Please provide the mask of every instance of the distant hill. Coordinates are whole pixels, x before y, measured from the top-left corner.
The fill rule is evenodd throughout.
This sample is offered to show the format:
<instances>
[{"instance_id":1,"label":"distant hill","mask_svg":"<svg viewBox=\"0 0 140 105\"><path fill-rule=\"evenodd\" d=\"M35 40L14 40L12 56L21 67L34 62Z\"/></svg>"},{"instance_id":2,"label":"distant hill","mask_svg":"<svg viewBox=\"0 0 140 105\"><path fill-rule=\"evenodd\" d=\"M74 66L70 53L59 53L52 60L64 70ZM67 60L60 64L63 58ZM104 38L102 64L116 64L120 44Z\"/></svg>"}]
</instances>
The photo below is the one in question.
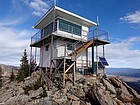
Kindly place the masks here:
<instances>
[{"instance_id":1,"label":"distant hill","mask_svg":"<svg viewBox=\"0 0 140 105\"><path fill-rule=\"evenodd\" d=\"M110 76L120 76L121 80L122 79L130 86L134 89L140 94L140 69L128 68L107 68L106 71L107 75Z\"/></svg>"},{"instance_id":2,"label":"distant hill","mask_svg":"<svg viewBox=\"0 0 140 105\"><path fill-rule=\"evenodd\" d=\"M107 74L111 74L121 76L127 76L136 78L140 78L140 69L130 68L107 68L106 71Z\"/></svg>"},{"instance_id":3,"label":"distant hill","mask_svg":"<svg viewBox=\"0 0 140 105\"><path fill-rule=\"evenodd\" d=\"M1 66L3 73L5 71L18 70L18 67L10 65L0 64L0 68Z\"/></svg>"}]
</instances>

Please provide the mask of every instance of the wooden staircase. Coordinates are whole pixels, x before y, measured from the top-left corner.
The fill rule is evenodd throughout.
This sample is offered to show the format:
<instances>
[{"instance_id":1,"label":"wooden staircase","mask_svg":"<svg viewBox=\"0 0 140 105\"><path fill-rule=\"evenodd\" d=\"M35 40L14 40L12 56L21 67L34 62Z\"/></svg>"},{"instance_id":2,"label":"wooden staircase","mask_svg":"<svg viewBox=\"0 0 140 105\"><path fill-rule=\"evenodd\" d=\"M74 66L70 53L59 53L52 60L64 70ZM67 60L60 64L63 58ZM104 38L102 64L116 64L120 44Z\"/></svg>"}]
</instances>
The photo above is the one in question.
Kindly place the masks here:
<instances>
[{"instance_id":1,"label":"wooden staircase","mask_svg":"<svg viewBox=\"0 0 140 105\"><path fill-rule=\"evenodd\" d=\"M93 42L93 40L90 40L88 41L78 48L74 51L67 55L70 56L77 56L78 55L91 45Z\"/></svg>"}]
</instances>

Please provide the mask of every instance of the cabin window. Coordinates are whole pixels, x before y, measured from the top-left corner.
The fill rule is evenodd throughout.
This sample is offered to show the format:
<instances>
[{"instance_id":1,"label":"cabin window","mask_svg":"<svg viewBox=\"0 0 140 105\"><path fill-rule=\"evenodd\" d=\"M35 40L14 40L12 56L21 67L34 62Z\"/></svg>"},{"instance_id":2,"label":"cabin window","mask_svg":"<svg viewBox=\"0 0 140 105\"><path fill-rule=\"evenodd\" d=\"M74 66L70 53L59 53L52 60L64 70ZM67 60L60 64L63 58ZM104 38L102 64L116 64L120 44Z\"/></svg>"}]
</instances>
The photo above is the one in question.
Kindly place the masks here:
<instances>
[{"instance_id":1,"label":"cabin window","mask_svg":"<svg viewBox=\"0 0 140 105\"><path fill-rule=\"evenodd\" d=\"M67 32L77 35L79 35L80 37L81 33L81 26L67 21L60 19L59 20L59 29L63 31Z\"/></svg>"},{"instance_id":2,"label":"cabin window","mask_svg":"<svg viewBox=\"0 0 140 105\"><path fill-rule=\"evenodd\" d=\"M72 44L67 44L67 50L74 50L74 46L73 48Z\"/></svg>"},{"instance_id":3,"label":"cabin window","mask_svg":"<svg viewBox=\"0 0 140 105\"><path fill-rule=\"evenodd\" d=\"M45 47L45 51L48 51L49 49L49 45L46 45Z\"/></svg>"},{"instance_id":4,"label":"cabin window","mask_svg":"<svg viewBox=\"0 0 140 105\"><path fill-rule=\"evenodd\" d=\"M53 29L53 23L50 24L44 28L44 36L45 36L52 33Z\"/></svg>"},{"instance_id":5,"label":"cabin window","mask_svg":"<svg viewBox=\"0 0 140 105\"><path fill-rule=\"evenodd\" d=\"M54 31L56 31L57 27L57 20L55 20L55 25L53 22L48 25L44 28L45 29L41 31L43 32L41 34L43 39L43 37L50 34ZM54 30L53 28L54 25Z\"/></svg>"}]
</instances>

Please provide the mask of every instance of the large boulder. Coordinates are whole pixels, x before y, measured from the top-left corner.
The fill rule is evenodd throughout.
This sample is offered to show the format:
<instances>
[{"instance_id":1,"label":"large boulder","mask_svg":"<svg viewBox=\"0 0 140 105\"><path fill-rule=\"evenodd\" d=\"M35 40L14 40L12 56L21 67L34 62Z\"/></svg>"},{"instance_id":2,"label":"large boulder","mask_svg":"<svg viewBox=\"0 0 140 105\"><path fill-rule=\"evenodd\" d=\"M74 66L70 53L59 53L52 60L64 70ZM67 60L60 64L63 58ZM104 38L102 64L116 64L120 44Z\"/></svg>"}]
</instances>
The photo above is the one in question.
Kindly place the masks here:
<instances>
[{"instance_id":1,"label":"large boulder","mask_svg":"<svg viewBox=\"0 0 140 105\"><path fill-rule=\"evenodd\" d=\"M0 103L5 102L10 98L12 97L12 94L10 94L6 92L4 94L0 96Z\"/></svg>"},{"instance_id":2,"label":"large boulder","mask_svg":"<svg viewBox=\"0 0 140 105\"><path fill-rule=\"evenodd\" d=\"M80 100L77 96L69 94L67 97L68 97L68 99L76 101Z\"/></svg>"},{"instance_id":3,"label":"large boulder","mask_svg":"<svg viewBox=\"0 0 140 105\"><path fill-rule=\"evenodd\" d=\"M135 97L133 98L136 98L140 100L140 95L133 89L124 82L123 81L123 85L126 87L130 94L131 94Z\"/></svg>"},{"instance_id":4,"label":"large boulder","mask_svg":"<svg viewBox=\"0 0 140 105\"><path fill-rule=\"evenodd\" d=\"M127 92L123 91L122 89L118 89L117 98L123 102L131 102L133 100L133 96Z\"/></svg>"},{"instance_id":5,"label":"large boulder","mask_svg":"<svg viewBox=\"0 0 140 105\"><path fill-rule=\"evenodd\" d=\"M116 91L113 85L105 79L103 77L103 83L107 90L111 92L112 94L116 94Z\"/></svg>"},{"instance_id":6,"label":"large boulder","mask_svg":"<svg viewBox=\"0 0 140 105\"><path fill-rule=\"evenodd\" d=\"M22 87L18 87L16 91L16 95L20 95L24 94L24 91Z\"/></svg>"},{"instance_id":7,"label":"large boulder","mask_svg":"<svg viewBox=\"0 0 140 105\"><path fill-rule=\"evenodd\" d=\"M97 105L116 105L118 104L114 101L113 100L108 91L104 91L104 90L95 86L96 87L94 87L90 90L89 90L88 94L87 94L90 99L91 103L95 103Z\"/></svg>"},{"instance_id":8,"label":"large boulder","mask_svg":"<svg viewBox=\"0 0 140 105\"><path fill-rule=\"evenodd\" d=\"M5 105L26 105L26 103L30 100L29 96L25 95L19 95L21 96L16 96L12 97L5 102Z\"/></svg>"},{"instance_id":9,"label":"large boulder","mask_svg":"<svg viewBox=\"0 0 140 105\"><path fill-rule=\"evenodd\" d=\"M30 95L29 94L30 98L38 98L41 93L43 93L43 88L41 86L38 90L34 91L33 90L29 91L29 93Z\"/></svg>"},{"instance_id":10,"label":"large boulder","mask_svg":"<svg viewBox=\"0 0 140 105\"><path fill-rule=\"evenodd\" d=\"M122 81L118 81L118 79L114 77L112 78L110 78L110 80L114 87L119 88L121 88L122 83L120 82Z\"/></svg>"},{"instance_id":11,"label":"large boulder","mask_svg":"<svg viewBox=\"0 0 140 105\"><path fill-rule=\"evenodd\" d=\"M72 105L80 105L80 101L72 101Z\"/></svg>"}]
</instances>

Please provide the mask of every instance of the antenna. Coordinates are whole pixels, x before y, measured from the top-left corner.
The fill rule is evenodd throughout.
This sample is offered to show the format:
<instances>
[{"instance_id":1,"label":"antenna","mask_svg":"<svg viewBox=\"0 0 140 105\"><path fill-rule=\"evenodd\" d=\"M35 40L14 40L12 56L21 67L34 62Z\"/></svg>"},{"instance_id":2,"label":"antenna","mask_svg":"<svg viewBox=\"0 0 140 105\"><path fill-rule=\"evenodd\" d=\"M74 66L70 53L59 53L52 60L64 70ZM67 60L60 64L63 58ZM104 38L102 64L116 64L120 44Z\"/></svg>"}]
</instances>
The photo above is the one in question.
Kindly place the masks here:
<instances>
[{"instance_id":1,"label":"antenna","mask_svg":"<svg viewBox=\"0 0 140 105\"><path fill-rule=\"evenodd\" d=\"M99 19L97 15L96 21L97 23L97 28L99 25Z\"/></svg>"},{"instance_id":2,"label":"antenna","mask_svg":"<svg viewBox=\"0 0 140 105\"><path fill-rule=\"evenodd\" d=\"M53 2L55 7L57 4L57 0L54 0Z\"/></svg>"}]
</instances>

